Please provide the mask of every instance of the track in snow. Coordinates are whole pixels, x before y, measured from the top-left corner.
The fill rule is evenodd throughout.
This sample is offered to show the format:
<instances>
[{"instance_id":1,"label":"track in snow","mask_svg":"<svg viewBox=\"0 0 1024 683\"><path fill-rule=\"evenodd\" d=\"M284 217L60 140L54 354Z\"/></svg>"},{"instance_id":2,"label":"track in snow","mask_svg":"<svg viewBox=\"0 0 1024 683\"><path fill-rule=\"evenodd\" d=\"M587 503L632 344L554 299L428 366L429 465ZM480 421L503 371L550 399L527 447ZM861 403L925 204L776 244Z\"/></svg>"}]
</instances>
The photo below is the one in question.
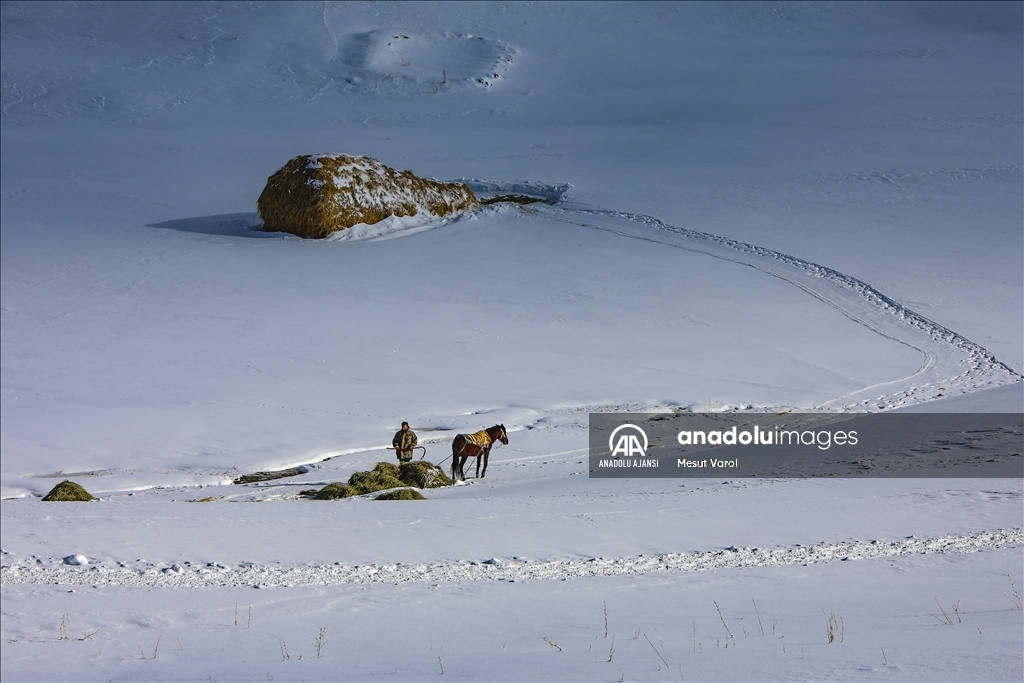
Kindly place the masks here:
<instances>
[{"instance_id":1,"label":"track in snow","mask_svg":"<svg viewBox=\"0 0 1024 683\"><path fill-rule=\"evenodd\" d=\"M1024 546L1024 528L922 539L910 538L894 542L860 541L769 548L728 548L702 552L572 560L536 561L515 559L422 564L310 565L288 567L244 564L234 568L218 564L194 567L189 565L130 567L41 565L30 559L10 563L6 557L0 573L2 585L24 584L188 588L240 586L258 588L274 587L490 581L566 580L571 578L680 573L732 568L752 568L942 553L963 554Z\"/></svg>"},{"instance_id":2,"label":"track in snow","mask_svg":"<svg viewBox=\"0 0 1024 683\"><path fill-rule=\"evenodd\" d=\"M884 410L931 400L941 393L947 396L968 393L1024 380L1022 376L997 359L991 352L957 333L915 312L862 281L832 268L769 249L709 233L673 226L651 216L601 209L560 201L567 186L546 186L539 193L553 203L529 208L553 220L614 233L625 237L659 243L750 267L783 280L842 312L847 317L881 335L919 351L923 358L921 367L911 375L861 389L820 404L816 409L869 411ZM509 185L506 191L523 192L530 184Z\"/></svg>"}]
</instances>

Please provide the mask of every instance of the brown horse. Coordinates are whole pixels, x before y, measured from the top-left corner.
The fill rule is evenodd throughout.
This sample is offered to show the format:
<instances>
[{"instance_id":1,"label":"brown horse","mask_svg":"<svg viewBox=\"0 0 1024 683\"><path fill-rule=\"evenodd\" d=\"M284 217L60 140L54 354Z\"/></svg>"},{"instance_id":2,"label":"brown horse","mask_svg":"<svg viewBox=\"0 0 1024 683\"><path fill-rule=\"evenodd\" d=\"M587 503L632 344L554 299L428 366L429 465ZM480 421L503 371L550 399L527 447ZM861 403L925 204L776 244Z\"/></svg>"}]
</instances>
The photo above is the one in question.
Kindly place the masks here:
<instances>
[{"instance_id":1,"label":"brown horse","mask_svg":"<svg viewBox=\"0 0 1024 683\"><path fill-rule=\"evenodd\" d=\"M452 446L452 457L451 476L454 481L465 480L464 465L467 459L471 457L477 458L476 469L476 478L483 478L486 473L489 454L494 442L498 440L507 445L508 439L505 427L501 424L486 429L487 441L485 445L476 444L471 440L470 435L460 434L455 437ZM480 469L481 459L483 460L483 474Z\"/></svg>"}]
</instances>

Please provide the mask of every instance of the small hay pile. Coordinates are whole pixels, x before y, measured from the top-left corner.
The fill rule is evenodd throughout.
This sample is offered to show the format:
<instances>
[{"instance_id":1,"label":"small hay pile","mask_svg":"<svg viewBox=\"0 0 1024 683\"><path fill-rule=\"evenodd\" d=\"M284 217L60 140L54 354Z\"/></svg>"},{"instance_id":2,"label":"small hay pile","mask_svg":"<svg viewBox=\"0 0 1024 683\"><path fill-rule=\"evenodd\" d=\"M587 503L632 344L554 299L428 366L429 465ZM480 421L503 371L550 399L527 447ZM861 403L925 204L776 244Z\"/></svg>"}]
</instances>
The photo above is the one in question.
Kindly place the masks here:
<instances>
[{"instance_id":1,"label":"small hay pile","mask_svg":"<svg viewBox=\"0 0 1024 683\"><path fill-rule=\"evenodd\" d=\"M427 461L420 460L403 463L399 468L398 478L407 485L423 489L430 488L437 488L443 486L449 486L453 484L452 480L447 476L441 468Z\"/></svg>"},{"instance_id":2,"label":"small hay pile","mask_svg":"<svg viewBox=\"0 0 1024 683\"><path fill-rule=\"evenodd\" d=\"M375 497L374 500L425 500L424 496L415 489L408 488L404 488L383 493Z\"/></svg>"},{"instance_id":3,"label":"small hay pile","mask_svg":"<svg viewBox=\"0 0 1024 683\"><path fill-rule=\"evenodd\" d=\"M389 489L402 487L407 485L398 478L400 471L398 467L389 463L380 462L370 472L356 472L351 475L348 484L358 495Z\"/></svg>"},{"instance_id":4,"label":"small hay pile","mask_svg":"<svg viewBox=\"0 0 1024 683\"><path fill-rule=\"evenodd\" d=\"M47 502L58 501L90 501L95 498L90 494L80 485L69 480L65 480L54 487L42 500Z\"/></svg>"},{"instance_id":5,"label":"small hay pile","mask_svg":"<svg viewBox=\"0 0 1024 683\"><path fill-rule=\"evenodd\" d=\"M335 482L327 485L318 491L314 490L303 491L301 495L307 495L311 494L316 500L332 500L350 497L357 494L352 488L345 484L339 482Z\"/></svg>"},{"instance_id":6,"label":"small hay pile","mask_svg":"<svg viewBox=\"0 0 1024 683\"><path fill-rule=\"evenodd\" d=\"M424 499L420 492L404 487L427 488L434 488L453 485L451 479L446 476L441 468L427 461L413 461L399 466L384 462L377 463L373 470L366 472L356 472L351 475L347 484L338 482L329 484L318 491L314 489L300 491L299 496L310 497L320 500L331 500L367 494L392 489L399 489L379 495L375 500L413 500Z\"/></svg>"},{"instance_id":7,"label":"small hay pile","mask_svg":"<svg viewBox=\"0 0 1024 683\"><path fill-rule=\"evenodd\" d=\"M443 217L481 208L469 186L420 178L410 172L393 169L372 158L339 154L321 154L296 156L270 177L257 202L257 207L266 231L288 232L304 238L321 238L360 223L374 224L390 216L411 216L421 212Z\"/></svg>"}]
</instances>

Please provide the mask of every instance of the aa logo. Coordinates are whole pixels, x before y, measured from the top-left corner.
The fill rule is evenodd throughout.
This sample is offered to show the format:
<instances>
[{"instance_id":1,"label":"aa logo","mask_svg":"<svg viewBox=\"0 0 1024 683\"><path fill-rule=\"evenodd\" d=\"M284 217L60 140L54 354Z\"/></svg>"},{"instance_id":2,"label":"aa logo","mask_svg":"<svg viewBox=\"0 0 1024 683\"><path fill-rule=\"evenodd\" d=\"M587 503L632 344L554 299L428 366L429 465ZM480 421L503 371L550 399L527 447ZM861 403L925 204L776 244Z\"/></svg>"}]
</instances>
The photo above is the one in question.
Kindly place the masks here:
<instances>
[{"instance_id":1,"label":"aa logo","mask_svg":"<svg viewBox=\"0 0 1024 683\"><path fill-rule=\"evenodd\" d=\"M612 457L621 456L645 456L648 445L648 439L644 430L634 424L622 424L614 430L609 438L609 447Z\"/></svg>"}]
</instances>

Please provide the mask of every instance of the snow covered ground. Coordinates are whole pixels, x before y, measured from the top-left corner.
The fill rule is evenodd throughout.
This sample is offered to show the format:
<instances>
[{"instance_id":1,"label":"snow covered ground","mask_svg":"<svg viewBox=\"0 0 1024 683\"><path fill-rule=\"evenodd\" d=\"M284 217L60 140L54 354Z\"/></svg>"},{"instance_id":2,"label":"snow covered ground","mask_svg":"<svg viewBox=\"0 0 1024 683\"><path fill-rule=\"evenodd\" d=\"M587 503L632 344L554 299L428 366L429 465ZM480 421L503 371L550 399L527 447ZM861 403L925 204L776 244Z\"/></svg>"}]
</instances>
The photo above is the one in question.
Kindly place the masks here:
<instances>
[{"instance_id":1,"label":"snow covered ground","mask_svg":"<svg viewBox=\"0 0 1024 683\"><path fill-rule=\"evenodd\" d=\"M1024 661L1021 480L590 480L586 474L587 412L598 410L883 410L1011 412L1024 411L1024 216L1022 212L1022 10L1020 4L258 3L6 3L2 4L0 460L4 680L513 680L1021 680ZM551 203L495 206L452 221L393 221L317 242L258 231L254 205L267 177L296 154L361 153L425 176L470 180L478 190L535 192ZM487 477L407 503L297 500L296 494L393 458L384 448L402 420L409 420L437 462L454 434L504 422L511 443L494 451ZM39 502L37 497L70 477L101 499L81 506ZM299 477L234 486L240 474L302 466Z\"/></svg>"}]
</instances>

